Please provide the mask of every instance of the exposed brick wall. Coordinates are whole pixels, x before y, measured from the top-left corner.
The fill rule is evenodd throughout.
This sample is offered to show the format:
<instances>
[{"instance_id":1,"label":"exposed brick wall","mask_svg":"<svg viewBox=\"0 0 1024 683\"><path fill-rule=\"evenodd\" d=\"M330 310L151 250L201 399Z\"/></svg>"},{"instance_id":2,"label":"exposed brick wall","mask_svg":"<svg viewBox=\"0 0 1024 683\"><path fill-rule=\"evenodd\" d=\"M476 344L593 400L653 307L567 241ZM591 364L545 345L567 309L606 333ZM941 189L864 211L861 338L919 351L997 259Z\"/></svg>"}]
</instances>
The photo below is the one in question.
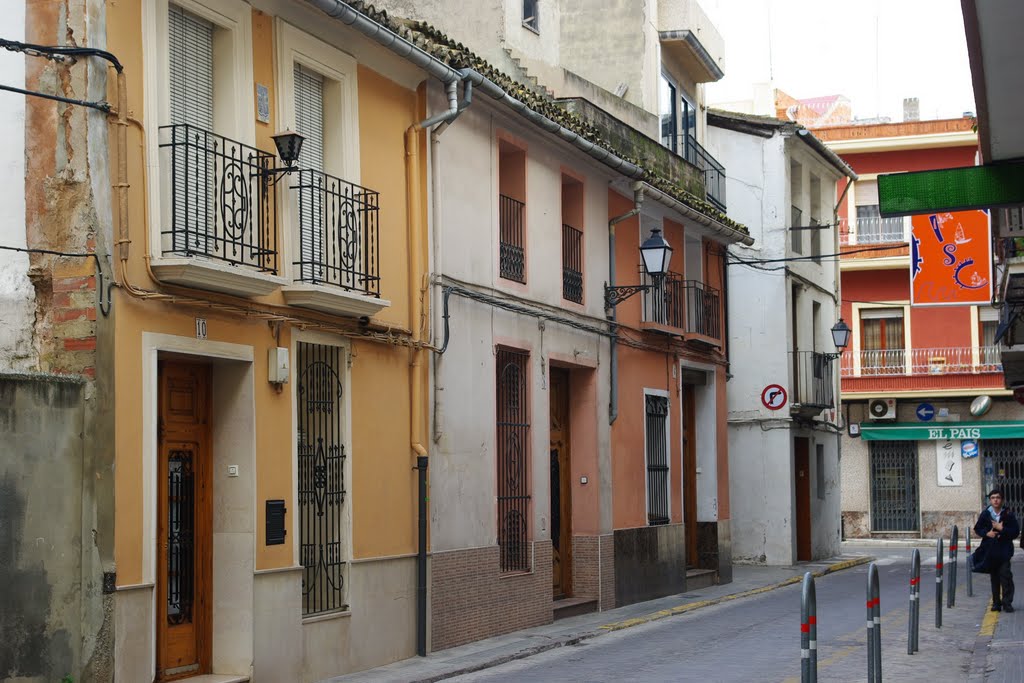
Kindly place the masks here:
<instances>
[{"instance_id":1,"label":"exposed brick wall","mask_svg":"<svg viewBox=\"0 0 1024 683\"><path fill-rule=\"evenodd\" d=\"M552 554L550 540L532 542L534 572L503 575L499 567L499 550L497 546L433 553L431 559L431 650L436 651L529 627L550 623L553 617L552 580Z\"/></svg>"},{"instance_id":2,"label":"exposed brick wall","mask_svg":"<svg viewBox=\"0 0 1024 683\"><path fill-rule=\"evenodd\" d=\"M573 593L575 597L589 597L598 599L598 610L606 610L614 607L615 584L614 579L614 544L613 535L609 534L604 536L573 536Z\"/></svg>"}]
</instances>

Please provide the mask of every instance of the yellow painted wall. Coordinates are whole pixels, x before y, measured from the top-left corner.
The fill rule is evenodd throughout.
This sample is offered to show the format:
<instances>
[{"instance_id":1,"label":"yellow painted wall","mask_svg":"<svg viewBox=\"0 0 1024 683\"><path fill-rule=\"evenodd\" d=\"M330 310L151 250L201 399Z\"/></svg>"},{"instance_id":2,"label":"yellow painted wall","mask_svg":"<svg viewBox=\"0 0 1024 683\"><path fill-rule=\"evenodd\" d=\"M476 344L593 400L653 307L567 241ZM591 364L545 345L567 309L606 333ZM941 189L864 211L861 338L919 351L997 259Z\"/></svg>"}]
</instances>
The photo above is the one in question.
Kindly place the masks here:
<instances>
[{"instance_id":1,"label":"yellow painted wall","mask_svg":"<svg viewBox=\"0 0 1024 683\"><path fill-rule=\"evenodd\" d=\"M290 540L297 531L292 478L294 415L290 386L280 393L267 382L267 348L290 345L290 325L282 325L280 342L275 340L266 322L186 306L134 299L122 289L115 292L116 347L115 394L116 409L115 550L119 585L142 582L143 501L142 450L142 335L145 331L195 337L195 316L208 319L208 339L253 346L256 425L256 466L257 570L296 565L291 543L268 547L264 542L262 502L270 497L289 500L286 524ZM416 551L416 478L410 446L410 350L401 347L356 340L353 344L352 387L348 387L352 408L352 480L348 486L353 507L353 550L356 558L405 554ZM380 221L382 296L393 304L374 318L404 328L410 326L405 153L403 134L419 118L424 107L422 93L411 92L361 64L358 72L361 167L361 184L380 192ZM109 3L107 10L109 47L125 65L130 116L139 121L128 132L130 255L127 278L136 286L154 290L164 289L150 277L146 262L148 228L144 178L145 144L142 128L159 124L143 109L143 64L140 2ZM253 14L254 81L274 87L273 19L255 10ZM256 123L257 146L273 152L274 113L270 124ZM426 227L425 151L420 137L421 225ZM256 301L283 306L280 292ZM215 299L225 297L178 289L181 293ZM425 235L420 263L427 263ZM425 378L427 358L424 352L420 368ZM116 157L112 136L112 169ZM418 399L426 405L426 389ZM110 100L117 101L112 86ZM423 273L413 275L418 283Z\"/></svg>"}]
</instances>

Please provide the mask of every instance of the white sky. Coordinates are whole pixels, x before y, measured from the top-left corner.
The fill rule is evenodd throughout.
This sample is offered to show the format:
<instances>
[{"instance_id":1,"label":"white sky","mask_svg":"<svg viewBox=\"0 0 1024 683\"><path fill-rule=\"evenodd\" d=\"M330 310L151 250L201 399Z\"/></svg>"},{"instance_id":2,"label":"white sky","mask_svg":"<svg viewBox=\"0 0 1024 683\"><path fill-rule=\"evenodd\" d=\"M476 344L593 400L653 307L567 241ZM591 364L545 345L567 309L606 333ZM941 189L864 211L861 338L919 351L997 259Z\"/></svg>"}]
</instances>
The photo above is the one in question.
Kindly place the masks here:
<instances>
[{"instance_id":1,"label":"white sky","mask_svg":"<svg viewBox=\"0 0 1024 683\"><path fill-rule=\"evenodd\" d=\"M773 76L774 86L799 99L840 93L851 99L855 118L890 116L894 122L902 120L902 102L905 97L919 97L921 119L953 118L975 109L960 0L698 0L725 41L724 79L707 87L707 101L712 104L753 98L753 83L767 83Z\"/></svg>"}]
</instances>

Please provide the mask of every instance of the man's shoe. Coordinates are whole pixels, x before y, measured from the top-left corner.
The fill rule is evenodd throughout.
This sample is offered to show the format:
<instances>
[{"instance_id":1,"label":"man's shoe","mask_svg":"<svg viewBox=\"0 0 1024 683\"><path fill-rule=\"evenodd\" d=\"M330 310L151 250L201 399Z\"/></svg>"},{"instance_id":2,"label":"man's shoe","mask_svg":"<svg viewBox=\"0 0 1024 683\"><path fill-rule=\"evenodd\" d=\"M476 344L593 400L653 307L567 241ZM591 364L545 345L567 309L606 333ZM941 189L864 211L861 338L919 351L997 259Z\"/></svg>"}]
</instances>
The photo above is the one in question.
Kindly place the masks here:
<instances>
[{"instance_id":1,"label":"man's shoe","mask_svg":"<svg viewBox=\"0 0 1024 683\"><path fill-rule=\"evenodd\" d=\"M1004 612L1011 613L1015 611L1012 605L1007 604L1002 607L1002 611Z\"/></svg>"},{"instance_id":2,"label":"man's shoe","mask_svg":"<svg viewBox=\"0 0 1024 683\"><path fill-rule=\"evenodd\" d=\"M998 604L993 604L991 607L991 611L996 612L1000 612L1002 607Z\"/></svg>"}]
</instances>

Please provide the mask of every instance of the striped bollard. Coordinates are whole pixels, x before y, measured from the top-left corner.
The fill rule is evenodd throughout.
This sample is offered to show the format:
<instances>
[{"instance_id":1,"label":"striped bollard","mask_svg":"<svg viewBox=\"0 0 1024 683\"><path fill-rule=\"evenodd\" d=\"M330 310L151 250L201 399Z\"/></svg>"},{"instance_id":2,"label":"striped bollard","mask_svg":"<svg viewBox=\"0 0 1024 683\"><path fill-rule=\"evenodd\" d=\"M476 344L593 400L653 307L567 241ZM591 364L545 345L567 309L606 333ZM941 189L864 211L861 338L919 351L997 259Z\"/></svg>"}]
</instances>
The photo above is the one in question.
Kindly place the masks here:
<instances>
[{"instance_id":1,"label":"striped bollard","mask_svg":"<svg viewBox=\"0 0 1024 683\"><path fill-rule=\"evenodd\" d=\"M957 571L958 545L959 541L958 536L958 527L953 525L951 533L951 537L948 555L949 574L948 578L947 601L947 608L951 608L955 606L955 596L957 580Z\"/></svg>"},{"instance_id":2,"label":"striped bollard","mask_svg":"<svg viewBox=\"0 0 1024 683\"><path fill-rule=\"evenodd\" d=\"M878 571L873 561L869 566L867 578L867 627L868 661L868 683L882 683L881 650L880 605L880 597Z\"/></svg>"},{"instance_id":3,"label":"striped bollard","mask_svg":"<svg viewBox=\"0 0 1024 683\"><path fill-rule=\"evenodd\" d=\"M801 598L801 683L817 683L817 640L816 617L816 591L813 575L808 571L803 578Z\"/></svg>"},{"instance_id":4,"label":"striped bollard","mask_svg":"<svg viewBox=\"0 0 1024 683\"><path fill-rule=\"evenodd\" d=\"M965 541L966 555L965 559L967 594L969 597L973 597L973 573L972 569L971 536L970 530L965 530Z\"/></svg>"},{"instance_id":5,"label":"striped bollard","mask_svg":"<svg viewBox=\"0 0 1024 683\"><path fill-rule=\"evenodd\" d=\"M935 628L941 628L942 624L943 575L943 540L941 537L936 540L936 590L935 613Z\"/></svg>"},{"instance_id":6,"label":"striped bollard","mask_svg":"<svg viewBox=\"0 0 1024 683\"><path fill-rule=\"evenodd\" d=\"M919 650L919 641L918 637L919 631L920 599L920 552L914 548L912 555L910 586L908 630L908 642L907 652L910 656Z\"/></svg>"}]
</instances>

